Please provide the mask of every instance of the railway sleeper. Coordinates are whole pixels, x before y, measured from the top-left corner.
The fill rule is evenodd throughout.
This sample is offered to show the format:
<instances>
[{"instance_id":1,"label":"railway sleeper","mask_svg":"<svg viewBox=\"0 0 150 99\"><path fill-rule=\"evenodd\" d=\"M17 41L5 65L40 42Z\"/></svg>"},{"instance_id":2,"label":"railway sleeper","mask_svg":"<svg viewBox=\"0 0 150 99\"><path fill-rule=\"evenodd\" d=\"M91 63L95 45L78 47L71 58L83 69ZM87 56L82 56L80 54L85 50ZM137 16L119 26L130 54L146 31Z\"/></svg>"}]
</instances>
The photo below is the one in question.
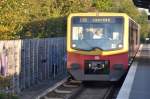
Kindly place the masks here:
<instances>
[{"instance_id":1,"label":"railway sleeper","mask_svg":"<svg viewBox=\"0 0 150 99\"><path fill-rule=\"evenodd\" d=\"M65 99L63 98L51 97L44 96L44 99Z\"/></svg>"},{"instance_id":2,"label":"railway sleeper","mask_svg":"<svg viewBox=\"0 0 150 99\"><path fill-rule=\"evenodd\" d=\"M64 87L72 88L76 88L80 86L76 85L75 85L63 84Z\"/></svg>"},{"instance_id":3,"label":"railway sleeper","mask_svg":"<svg viewBox=\"0 0 150 99\"><path fill-rule=\"evenodd\" d=\"M80 84L81 82L82 81L75 80L71 80L68 82L75 84Z\"/></svg>"},{"instance_id":4,"label":"railway sleeper","mask_svg":"<svg viewBox=\"0 0 150 99\"><path fill-rule=\"evenodd\" d=\"M60 90L57 89L53 90L57 93L62 94L71 94L72 92L73 91L64 90Z\"/></svg>"}]
</instances>

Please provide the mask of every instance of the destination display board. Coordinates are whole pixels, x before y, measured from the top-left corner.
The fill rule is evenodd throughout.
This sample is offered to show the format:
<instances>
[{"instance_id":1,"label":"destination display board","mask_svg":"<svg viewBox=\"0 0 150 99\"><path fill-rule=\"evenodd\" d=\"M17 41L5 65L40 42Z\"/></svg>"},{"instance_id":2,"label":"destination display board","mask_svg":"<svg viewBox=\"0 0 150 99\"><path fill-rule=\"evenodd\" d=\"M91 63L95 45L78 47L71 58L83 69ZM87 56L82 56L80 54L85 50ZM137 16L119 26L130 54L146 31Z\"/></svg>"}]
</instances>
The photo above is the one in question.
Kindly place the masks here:
<instances>
[{"instance_id":1,"label":"destination display board","mask_svg":"<svg viewBox=\"0 0 150 99\"><path fill-rule=\"evenodd\" d=\"M122 23L123 19L122 17L73 17L72 22L74 24L79 24L82 23L80 24L84 23L82 24L87 23Z\"/></svg>"}]
</instances>

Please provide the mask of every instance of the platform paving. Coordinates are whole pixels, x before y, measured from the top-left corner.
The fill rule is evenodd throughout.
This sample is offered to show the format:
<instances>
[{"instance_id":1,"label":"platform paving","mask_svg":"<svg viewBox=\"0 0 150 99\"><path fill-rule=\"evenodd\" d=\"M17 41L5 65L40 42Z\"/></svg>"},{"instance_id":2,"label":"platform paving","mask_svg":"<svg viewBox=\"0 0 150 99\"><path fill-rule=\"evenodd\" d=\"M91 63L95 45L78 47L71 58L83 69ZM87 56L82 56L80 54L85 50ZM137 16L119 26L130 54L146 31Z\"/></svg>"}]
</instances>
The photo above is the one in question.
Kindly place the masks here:
<instances>
[{"instance_id":1,"label":"platform paving","mask_svg":"<svg viewBox=\"0 0 150 99\"><path fill-rule=\"evenodd\" d=\"M119 93L117 97L117 99L150 99L150 44L145 44L143 45L138 57L137 56L133 64L129 70L129 71Z\"/></svg>"},{"instance_id":2,"label":"platform paving","mask_svg":"<svg viewBox=\"0 0 150 99\"><path fill-rule=\"evenodd\" d=\"M136 72L136 73L131 91L129 99L150 99L150 45L144 45L142 49L141 54L138 60L138 66Z\"/></svg>"}]
</instances>

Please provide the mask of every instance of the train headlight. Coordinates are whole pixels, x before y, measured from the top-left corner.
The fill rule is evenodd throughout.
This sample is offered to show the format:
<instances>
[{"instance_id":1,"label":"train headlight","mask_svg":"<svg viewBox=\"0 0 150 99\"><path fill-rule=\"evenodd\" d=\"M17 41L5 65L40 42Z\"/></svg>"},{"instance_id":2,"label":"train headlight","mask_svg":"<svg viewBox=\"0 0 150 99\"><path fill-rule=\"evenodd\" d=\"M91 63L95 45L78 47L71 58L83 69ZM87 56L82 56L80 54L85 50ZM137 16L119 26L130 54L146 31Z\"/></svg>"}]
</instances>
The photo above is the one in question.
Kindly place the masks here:
<instances>
[{"instance_id":1,"label":"train headlight","mask_svg":"<svg viewBox=\"0 0 150 99\"><path fill-rule=\"evenodd\" d=\"M72 44L72 47L76 47L76 44Z\"/></svg>"},{"instance_id":2,"label":"train headlight","mask_svg":"<svg viewBox=\"0 0 150 99\"><path fill-rule=\"evenodd\" d=\"M124 46L121 44L119 44L118 47L121 48Z\"/></svg>"}]
</instances>

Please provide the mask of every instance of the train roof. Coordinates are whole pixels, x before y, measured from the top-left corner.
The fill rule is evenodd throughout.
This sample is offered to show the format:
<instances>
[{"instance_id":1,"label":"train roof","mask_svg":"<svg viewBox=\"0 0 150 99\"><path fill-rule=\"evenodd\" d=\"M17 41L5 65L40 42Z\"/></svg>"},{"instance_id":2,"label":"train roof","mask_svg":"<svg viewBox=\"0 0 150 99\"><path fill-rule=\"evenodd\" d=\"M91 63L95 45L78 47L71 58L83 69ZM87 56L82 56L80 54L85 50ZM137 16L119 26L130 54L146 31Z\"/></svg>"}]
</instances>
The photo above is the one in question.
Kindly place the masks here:
<instances>
[{"instance_id":1,"label":"train roof","mask_svg":"<svg viewBox=\"0 0 150 99\"><path fill-rule=\"evenodd\" d=\"M84 13L72 13L68 16L90 16L88 15L93 16L129 16L125 13L120 13L106 12L88 12Z\"/></svg>"},{"instance_id":2,"label":"train roof","mask_svg":"<svg viewBox=\"0 0 150 99\"><path fill-rule=\"evenodd\" d=\"M70 18L74 16L123 16L128 18L135 22L137 24L132 18L125 13L121 13L107 12L87 12L85 13L71 13L68 17Z\"/></svg>"}]
</instances>

